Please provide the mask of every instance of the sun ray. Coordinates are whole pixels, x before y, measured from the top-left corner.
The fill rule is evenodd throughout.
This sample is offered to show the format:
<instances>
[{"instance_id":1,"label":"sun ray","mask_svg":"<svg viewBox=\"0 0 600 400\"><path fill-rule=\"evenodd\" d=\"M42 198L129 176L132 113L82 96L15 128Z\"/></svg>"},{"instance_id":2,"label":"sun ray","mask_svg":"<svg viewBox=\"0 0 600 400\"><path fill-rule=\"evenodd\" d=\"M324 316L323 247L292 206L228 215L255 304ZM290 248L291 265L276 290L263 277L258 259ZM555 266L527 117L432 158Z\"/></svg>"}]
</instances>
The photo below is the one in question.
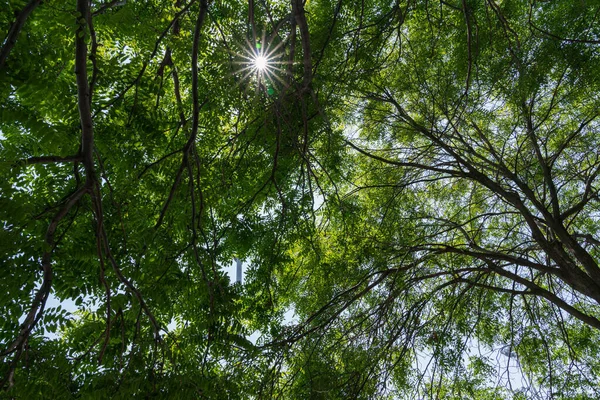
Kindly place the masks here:
<instances>
[{"instance_id":1,"label":"sun ray","mask_svg":"<svg viewBox=\"0 0 600 400\"><path fill-rule=\"evenodd\" d=\"M279 76L276 74L271 75L276 79L284 86L286 86L288 83ZM273 80L272 82L274 83Z\"/></svg>"},{"instance_id":2,"label":"sun ray","mask_svg":"<svg viewBox=\"0 0 600 400\"><path fill-rule=\"evenodd\" d=\"M255 68L253 64L247 65L248 63L243 63L243 65L246 65L245 67L238 70L237 72L243 72L247 70L252 70L253 73Z\"/></svg>"},{"instance_id":3,"label":"sun ray","mask_svg":"<svg viewBox=\"0 0 600 400\"><path fill-rule=\"evenodd\" d=\"M268 58L269 58L285 43L282 41L273 48L273 49L269 51L267 49L268 53L264 56Z\"/></svg>"},{"instance_id":4,"label":"sun ray","mask_svg":"<svg viewBox=\"0 0 600 400\"><path fill-rule=\"evenodd\" d=\"M241 47L240 52L232 52L236 60L231 62L240 67L235 69L237 73L242 76L238 83L243 85L245 81L255 86L257 95L263 93L269 96L280 90L278 88L286 87L289 83L283 78L289 74L289 69L290 61L285 59L285 53L282 48L288 40L278 40L272 37L268 37L264 30L261 36L258 37L256 43L252 43L251 39L247 37L244 40L246 45Z\"/></svg>"},{"instance_id":5,"label":"sun ray","mask_svg":"<svg viewBox=\"0 0 600 400\"><path fill-rule=\"evenodd\" d=\"M284 73L287 72L287 71L278 67L272 66L274 65L270 65L266 68L269 69L271 72L271 70L280 72Z\"/></svg>"}]
</instances>

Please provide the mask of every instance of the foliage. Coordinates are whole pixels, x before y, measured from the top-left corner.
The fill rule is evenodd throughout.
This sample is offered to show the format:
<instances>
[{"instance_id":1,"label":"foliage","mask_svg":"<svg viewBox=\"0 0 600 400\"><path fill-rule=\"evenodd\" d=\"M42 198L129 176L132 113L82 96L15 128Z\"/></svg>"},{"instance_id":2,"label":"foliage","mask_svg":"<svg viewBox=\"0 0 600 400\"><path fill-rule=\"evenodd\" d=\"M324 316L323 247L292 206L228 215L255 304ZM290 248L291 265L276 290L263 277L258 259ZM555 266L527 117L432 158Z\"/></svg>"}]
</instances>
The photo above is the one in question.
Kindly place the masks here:
<instances>
[{"instance_id":1,"label":"foliage","mask_svg":"<svg viewBox=\"0 0 600 400\"><path fill-rule=\"evenodd\" d=\"M600 376L600 285L598 215L600 52L599 5L593 2L492 0L414 1L172 1L1 0L0 31L6 33L0 52L0 223L0 339L2 387L11 398L359 398L441 398L446 399L597 398ZM224 268L235 257L249 264L242 284L232 282ZM268 72L253 68L252 59L258 50L268 55Z\"/></svg>"}]
</instances>

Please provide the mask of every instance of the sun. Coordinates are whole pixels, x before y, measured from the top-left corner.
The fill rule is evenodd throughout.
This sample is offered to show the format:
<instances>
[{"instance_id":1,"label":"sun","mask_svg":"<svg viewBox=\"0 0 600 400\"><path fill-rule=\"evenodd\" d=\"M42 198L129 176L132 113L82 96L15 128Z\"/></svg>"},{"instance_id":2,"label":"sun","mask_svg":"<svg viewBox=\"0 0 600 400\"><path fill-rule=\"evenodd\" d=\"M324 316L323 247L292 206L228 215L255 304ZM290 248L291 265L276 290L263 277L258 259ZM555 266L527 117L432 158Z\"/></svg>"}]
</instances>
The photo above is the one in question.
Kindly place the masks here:
<instances>
[{"instance_id":1,"label":"sun","mask_svg":"<svg viewBox=\"0 0 600 400\"><path fill-rule=\"evenodd\" d=\"M277 87L285 87L286 81L280 77L288 72L281 67L288 64L283 60L284 52L280 49L284 44L284 40L274 44L263 32L262 39L252 42L246 39L246 46L242 46L242 51L239 53L233 52L234 56L239 60L233 63L240 65L236 72L239 77L239 83L248 82L253 82L257 90L257 93L263 91L269 95L271 95L277 91Z\"/></svg>"},{"instance_id":2,"label":"sun","mask_svg":"<svg viewBox=\"0 0 600 400\"><path fill-rule=\"evenodd\" d=\"M265 71L268 67L269 62L267 58L262 55L257 55L254 60L254 65L255 69L261 71Z\"/></svg>"}]
</instances>

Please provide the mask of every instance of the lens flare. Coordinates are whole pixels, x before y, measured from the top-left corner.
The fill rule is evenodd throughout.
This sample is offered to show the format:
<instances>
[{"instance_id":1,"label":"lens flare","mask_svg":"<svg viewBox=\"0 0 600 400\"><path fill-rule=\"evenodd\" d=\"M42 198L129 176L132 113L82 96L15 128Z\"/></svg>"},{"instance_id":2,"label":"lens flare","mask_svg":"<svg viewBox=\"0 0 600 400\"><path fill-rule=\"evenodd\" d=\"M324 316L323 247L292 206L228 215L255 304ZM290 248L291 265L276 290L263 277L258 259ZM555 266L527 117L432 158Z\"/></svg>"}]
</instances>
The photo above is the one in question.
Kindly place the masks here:
<instances>
[{"instance_id":1,"label":"lens flare","mask_svg":"<svg viewBox=\"0 0 600 400\"><path fill-rule=\"evenodd\" d=\"M278 88L286 87L287 83L282 77L288 73L286 67L289 63L284 60L285 53L282 49L286 40L274 42L272 38L267 38L265 33L263 32L262 38L252 42L246 39L246 46L242 46L241 52L231 52L238 60L232 62L240 66L235 73L238 77L238 83L251 82L256 88L257 93L261 92L270 96L278 92Z\"/></svg>"},{"instance_id":2,"label":"lens flare","mask_svg":"<svg viewBox=\"0 0 600 400\"><path fill-rule=\"evenodd\" d=\"M254 65L257 70L264 71L266 68L267 70L268 62L268 61L264 56L260 55L256 57L254 61Z\"/></svg>"}]
</instances>

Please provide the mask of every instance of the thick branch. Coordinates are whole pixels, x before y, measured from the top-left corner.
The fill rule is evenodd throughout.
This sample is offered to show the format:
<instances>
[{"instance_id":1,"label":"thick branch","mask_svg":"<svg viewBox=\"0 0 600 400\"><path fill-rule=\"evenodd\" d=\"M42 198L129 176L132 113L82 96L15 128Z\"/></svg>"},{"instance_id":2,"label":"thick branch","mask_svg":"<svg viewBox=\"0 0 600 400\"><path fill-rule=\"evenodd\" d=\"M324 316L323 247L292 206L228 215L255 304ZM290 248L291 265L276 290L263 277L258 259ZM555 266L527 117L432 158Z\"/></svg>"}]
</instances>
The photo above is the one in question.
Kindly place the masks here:
<instances>
[{"instance_id":1,"label":"thick branch","mask_svg":"<svg viewBox=\"0 0 600 400\"><path fill-rule=\"evenodd\" d=\"M555 268L546 266L532 261L522 257L487 250L479 248L478 251L446 245L440 245L441 250L434 250L440 253L450 253L466 255L489 263L490 262L505 261L513 265L523 266L529 268L558 277L560 279L570 287L579 292L595 300L600 303L600 292L597 287L584 272L577 268L572 270L564 268Z\"/></svg>"},{"instance_id":2,"label":"thick branch","mask_svg":"<svg viewBox=\"0 0 600 400\"><path fill-rule=\"evenodd\" d=\"M87 74L87 47L85 38L86 32L87 21L85 17L88 15L88 0L77 0L77 10L82 17L78 20L79 26L76 35L76 48L75 71L77 83L78 103L82 133L81 151L86 172L87 185L90 186L95 178L94 175L93 150L94 143L93 124L91 110L91 97Z\"/></svg>"},{"instance_id":3,"label":"thick branch","mask_svg":"<svg viewBox=\"0 0 600 400\"><path fill-rule=\"evenodd\" d=\"M467 30L467 46L468 54L467 52L468 57L467 74L465 84L465 94L468 93L470 85L472 69L473 60L472 51L472 31L470 18L466 0L462 0L462 9L464 16L466 24Z\"/></svg>"},{"instance_id":4,"label":"thick branch","mask_svg":"<svg viewBox=\"0 0 600 400\"><path fill-rule=\"evenodd\" d=\"M303 53L304 72L303 81L303 88L307 89L312 81L312 66L309 31L305 13L303 0L292 0L292 8L295 20L300 30Z\"/></svg>"},{"instance_id":5,"label":"thick branch","mask_svg":"<svg viewBox=\"0 0 600 400\"><path fill-rule=\"evenodd\" d=\"M492 263L487 263L491 268L495 272L529 288L532 293L548 300L574 317L591 326L600 329L600 321L594 317L584 313L570 305L553 293L541 287L534 283L508 271Z\"/></svg>"}]
</instances>

